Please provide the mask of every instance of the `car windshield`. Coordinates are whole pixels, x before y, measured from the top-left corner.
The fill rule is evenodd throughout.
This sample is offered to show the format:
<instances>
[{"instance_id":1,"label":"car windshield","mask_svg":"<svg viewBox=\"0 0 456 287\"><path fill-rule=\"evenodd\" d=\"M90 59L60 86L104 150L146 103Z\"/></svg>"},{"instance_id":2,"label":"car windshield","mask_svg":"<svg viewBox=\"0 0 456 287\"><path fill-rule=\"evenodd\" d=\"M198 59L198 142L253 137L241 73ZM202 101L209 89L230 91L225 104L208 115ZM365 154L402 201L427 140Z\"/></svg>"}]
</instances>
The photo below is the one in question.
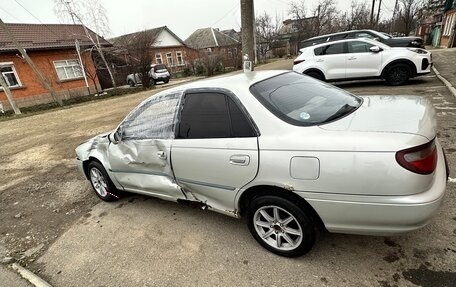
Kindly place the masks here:
<instances>
[{"instance_id":1,"label":"car windshield","mask_svg":"<svg viewBox=\"0 0 456 287\"><path fill-rule=\"evenodd\" d=\"M389 38L393 38L390 34L383 32L380 33L382 34L386 37Z\"/></svg>"},{"instance_id":2,"label":"car windshield","mask_svg":"<svg viewBox=\"0 0 456 287\"><path fill-rule=\"evenodd\" d=\"M376 31L372 31L372 33L373 33L379 37L383 39L387 39L391 38L391 36L385 33Z\"/></svg>"},{"instance_id":3,"label":"car windshield","mask_svg":"<svg viewBox=\"0 0 456 287\"><path fill-rule=\"evenodd\" d=\"M304 75L292 72L288 72L265 80L252 85L250 88L251 93L267 108L278 117L287 122L294 125L305 126L317 125L327 123L349 114L358 108L362 104L362 99L350 94L345 91L333 86L319 81Z\"/></svg>"}]
</instances>

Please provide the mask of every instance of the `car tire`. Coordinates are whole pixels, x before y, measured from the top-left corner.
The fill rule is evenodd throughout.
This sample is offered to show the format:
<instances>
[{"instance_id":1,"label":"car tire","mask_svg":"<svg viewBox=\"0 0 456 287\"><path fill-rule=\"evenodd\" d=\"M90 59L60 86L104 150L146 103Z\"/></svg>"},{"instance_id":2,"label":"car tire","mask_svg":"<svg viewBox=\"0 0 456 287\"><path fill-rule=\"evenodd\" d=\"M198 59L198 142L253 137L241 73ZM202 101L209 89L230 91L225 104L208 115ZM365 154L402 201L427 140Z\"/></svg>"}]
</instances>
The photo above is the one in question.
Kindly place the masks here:
<instances>
[{"instance_id":1,"label":"car tire","mask_svg":"<svg viewBox=\"0 0 456 287\"><path fill-rule=\"evenodd\" d=\"M250 202L246 213L247 217L247 223L249 230L258 243L268 250L278 255L288 257L297 257L305 254L311 249L315 242L317 233L317 228L311 214L288 199L273 195L267 195L254 198Z\"/></svg>"},{"instance_id":2,"label":"car tire","mask_svg":"<svg viewBox=\"0 0 456 287\"><path fill-rule=\"evenodd\" d=\"M387 84L394 86L402 85L406 83L409 79L411 74L410 68L408 65L404 64L396 64L390 67L389 67L384 77Z\"/></svg>"},{"instance_id":3,"label":"car tire","mask_svg":"<svg viewBox=\"0 0 456 287\"><path fill-rule=\"evenodd\" d=\"M317 79L321 81L324 81L325 80L321 73L320 73L316 71L308 71L310 72L306 72L305 74L310 77Z\"/></svg>"},{"instance_id":4,"label":"car tire","mask_svg":"<svg viewBox=\"0 0 456 287\"><path fill-rule=\"evenodd\" d=\"M169 83L169 79L167 79L165 80L164 81L165 84Z\"/></svg>"},{"instance_id":5,"label":"car tire","mask_svg":"<svg viewBox=\"0 0 456 287\"><path fill-rule=\"evenodd\" d=\"M88 174L89 180L95 193L96 193L98 197L104 201L115 201L120 199L121 192L117 190L108 175L102 164L96 161L91 161L88 166Z\"/></svg>"},{"instance_id":6,"label":"car tire","mask_svg":"<svg viewBox=\"0 0 456 287\"><path fill-rule=\"evenodd\" d=\"M152 86L156 85L156 81L152 78L151 77L149 81L150 85L151 86Z\"/></svg>"},{"instance_id":7,"label":"car tire","mask_svg":"<svg viewBox=\"0 0 456 287\"><path fill-rule=\"evenodd\" d=\"M135 84L132 80L128 80L128 85L131 87L135 87Z\"/></svg>"}]
</instances>

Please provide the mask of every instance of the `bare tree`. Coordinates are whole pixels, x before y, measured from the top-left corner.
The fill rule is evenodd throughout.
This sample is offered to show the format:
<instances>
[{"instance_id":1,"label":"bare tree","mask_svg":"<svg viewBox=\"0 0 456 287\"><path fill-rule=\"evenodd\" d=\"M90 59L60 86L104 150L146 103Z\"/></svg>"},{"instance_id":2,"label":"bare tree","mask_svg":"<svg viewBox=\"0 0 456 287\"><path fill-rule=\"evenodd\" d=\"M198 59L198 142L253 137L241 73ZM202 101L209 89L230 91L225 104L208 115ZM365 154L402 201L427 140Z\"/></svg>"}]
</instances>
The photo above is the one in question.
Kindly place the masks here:
<instances>
[{"instance_id":1,"label":"bare tree","mask_svg":"<svg viewBox=\"0 0 456 287\"><path fill-rule=\"evenodd\" d=\"M65 0L54 0L55 2L54 12L64 23L73 22L74 24L79 23L83 26L86 37L90 40L102 59L110 76L113 86L116 87L115 80L110 65L108 64L104 55L103 48L101 44L99 35L104 36L109 33L109 28L106 10L102 5L99 0L75 0L71 1ZM86 28L89 27L95 32L95 36Z\"/></svg>"},{"instance_id":2,"label":"bare tree","mask_svg":"<svg viewBox=\"0 0 456 287\"><path fill-rule=\"evenodd\" d=\"M337 25L333 25L338 21L339 16L337 12L336 2L332 0L319 0L317 7L313 10L313 14L316 19L316 24L315 28L317 31L317 35L324 34L332 33L337 31Z\"/></svg>"},{"instance_id":3,"label":"bare tree","mask_svg":"<svg viewBox=\"0 0 456 287\"><path fill-rule=\"evenodd\" d=\"M399 8L400 10L398 15L400 28L402 33L408 34L415 28L419 21L420 12L425 4L423 0L399 0Z\"/></svg>"},{"instance_id":4,"label":"bare tree","mask_svg":"<svg viewBox=\"0 0 456 287\"><path fill-rule=\"evenodd\" d=\"M347 25L346 29L348 30L361 29L369 28L370 26L370 12L366 2L360 2L353 0L351 3L351 7L346 19L347 23Z\"/></svg>"},{"instance_id":5,"label":"bare tree","mask_svg":"<svg viewBox=\"0 0 456 287\"><path fill-rule=\"evenodd\" d=\"M92 61L88 60L92 58L93 47L90 49L81 52L82 65L84 69L84 72L87 78L90 79L94 86L97 94L99 93L97 82L97 78L98 78L96 71L96 69L92 67Z\"/></svg>"},{"instance_id":6,"label":"bare tree","mask_svg":"<svg viewBox=\"0 0 456 287\"><path fill-rule=\"evenodd\" d=\"M131 60L135 73L139 72L142 77L142 82L143 88L149 88L151 85L151 80L149 77L149 73L151 66L152 61L151 58L151 46L156 40L151 30L144 30L140 32L135 33L128 37L122 45L128 54Z\"/></svg>"},{"instance_id":7,"label":"bare tree","mask_svg":"<svg viewBox=\"0 0 456 287\"><path fill-rule=\"evenodd\" d=\"M273 45L274 41L276 41L278 37L278 33L279 25L278 20L274 21L270 15L265 12L261 15L256 17L255 23L256 25L256 38L257 54L260 61L266 59L268 52L272 50Z\"/></svg>"},{"instance_id":8,"label":"bare tree","mask_svg":"<svg viewBox=\"0 0 456 287\"><path fill-rule=\"evenodd\" d=\"M201 64L205 67L207 76L213 76L215 72L217 67L222 64L222 58L223 60L222 54L218 51L214 51L210 52L206 51L200 51L199 60Z\"/></svg>"}]
</instances>

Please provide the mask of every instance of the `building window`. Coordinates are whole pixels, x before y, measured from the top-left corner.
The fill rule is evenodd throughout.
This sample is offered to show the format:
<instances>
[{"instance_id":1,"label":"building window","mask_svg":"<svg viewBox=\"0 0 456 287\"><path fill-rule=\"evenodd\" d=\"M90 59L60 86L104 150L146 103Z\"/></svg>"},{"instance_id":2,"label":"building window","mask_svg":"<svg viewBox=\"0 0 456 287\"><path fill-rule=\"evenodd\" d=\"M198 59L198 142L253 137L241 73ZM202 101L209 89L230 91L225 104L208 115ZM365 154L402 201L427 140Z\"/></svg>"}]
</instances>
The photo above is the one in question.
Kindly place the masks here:
<instances>
[{"instance_id":1,"label":"building window","mask_svg":"<svg viewBox=\"0 0 456 287\"><path fill-rule=\"evenodd\" d=\"M163 64L162 57L161 53L157 53L155 54L156 64Z\"/></svg>"},{"instance_id":2,"label":"building window","mask_svg":"<svg viewBox=\"0 0 456 287\"><path fill-rule=\"evenodd\" d=\"M173 53L170 52L166 53L167 62L169 66L173 66L173 61L172 54Z\"/></svg>"},{"instance_id":3,"label":"building window","mask_svg":"<svg viewBox=\"0 0 456 287\"><path fill-rule=\"evenodd\" d=\"M59 80L66 80L82 78L83 76L82 70L78 60L62 60L60 61L54 61L54 64Z\"/></svg>"},{"instance_id":4,"label":"building window","mask_svg":"<svg viewBox=\"0 0 456 287\"><path fill-rule=\"evenodd\" d=\"M177 51L176 54L177 63L179 66L184 65L184 63L183 56L181 51Z\"/></svg>"},{"instance_id":5,"label":"building window","mask_svg":"<svg viewBox=\"0 0 456 287\"><path fill-rule=\"evenodd\" d=\"M14 67L13 63L0 63L0 68L1 74L3 77L9 88L10 87L17 87L21 86L21 83ZM1 86L0 89L2 89Z\"/></svg>"}]
</instances>

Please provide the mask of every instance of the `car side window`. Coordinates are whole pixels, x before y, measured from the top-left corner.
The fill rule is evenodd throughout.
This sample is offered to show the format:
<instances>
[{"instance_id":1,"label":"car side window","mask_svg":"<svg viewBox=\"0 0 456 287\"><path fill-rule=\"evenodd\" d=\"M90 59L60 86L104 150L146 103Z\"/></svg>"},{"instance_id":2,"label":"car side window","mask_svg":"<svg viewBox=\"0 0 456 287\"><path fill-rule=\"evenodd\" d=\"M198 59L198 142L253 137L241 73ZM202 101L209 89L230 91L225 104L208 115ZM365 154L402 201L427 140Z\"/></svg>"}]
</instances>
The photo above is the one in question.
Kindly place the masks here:
<instances>
[{"instance_id":1,"label":"car side window","mask_svg":"<svg viewBox=\"0 0 456 287\"><path fill-rule=\"evenodd\" d=\"M209 93L201 93L187 94L185 97L176 138L181 139L221 138L240 137L248 137L255 136L253 129L245 116L236 104L230 98L223 94L219 93Z\"/></svg>"},{"instance_id":2,"label":"car side window","mask_svg":"<svg viewBox=\"0 0 456 287\"><path fill-rule=\"evenodd\" d=\"M373 47L373 45L365 42L359 41L355 41L351 42L348 42L348 53L365 53L370 52L369 48Z\"/></svg>"},{"instance_id":3,"label":"car side window","mask_svg":"<svg viewBox=\"0 0 456 287\"><path fill-rule=\"evenodd\" d=\"M120 126L120 131L122 140L164 139L169 139L174 137L174 126L177 109L179 105L181 97L181 94L167 94L169 95L155 96L150 99L145 101L129 114Z\"/></svg>"},{"instance_id":4,"label":"car side window","mask_svg":"<svg viewBox=\"0 0 456 287\"><path fill-rule=\"evenodd\" d=\"M332 44L324 46L314 49L314 52L315 56L332 55L337 54L341 54L345 53L344 48L344 43L335 43L337 44Z\"/></svg>"},{"instance_id":5,"label":"car side window","mask_svg":"<svg viewBox=\"0 0 456 287\"><path fill-rule=\"evenodd\" d=\"M256 134L251 125L245 114L241 111L239 107L231 98L227 97L228 99L228 103L230 115L231 125L231 137L255 137Z\"/></svg>"}]
</instances>

